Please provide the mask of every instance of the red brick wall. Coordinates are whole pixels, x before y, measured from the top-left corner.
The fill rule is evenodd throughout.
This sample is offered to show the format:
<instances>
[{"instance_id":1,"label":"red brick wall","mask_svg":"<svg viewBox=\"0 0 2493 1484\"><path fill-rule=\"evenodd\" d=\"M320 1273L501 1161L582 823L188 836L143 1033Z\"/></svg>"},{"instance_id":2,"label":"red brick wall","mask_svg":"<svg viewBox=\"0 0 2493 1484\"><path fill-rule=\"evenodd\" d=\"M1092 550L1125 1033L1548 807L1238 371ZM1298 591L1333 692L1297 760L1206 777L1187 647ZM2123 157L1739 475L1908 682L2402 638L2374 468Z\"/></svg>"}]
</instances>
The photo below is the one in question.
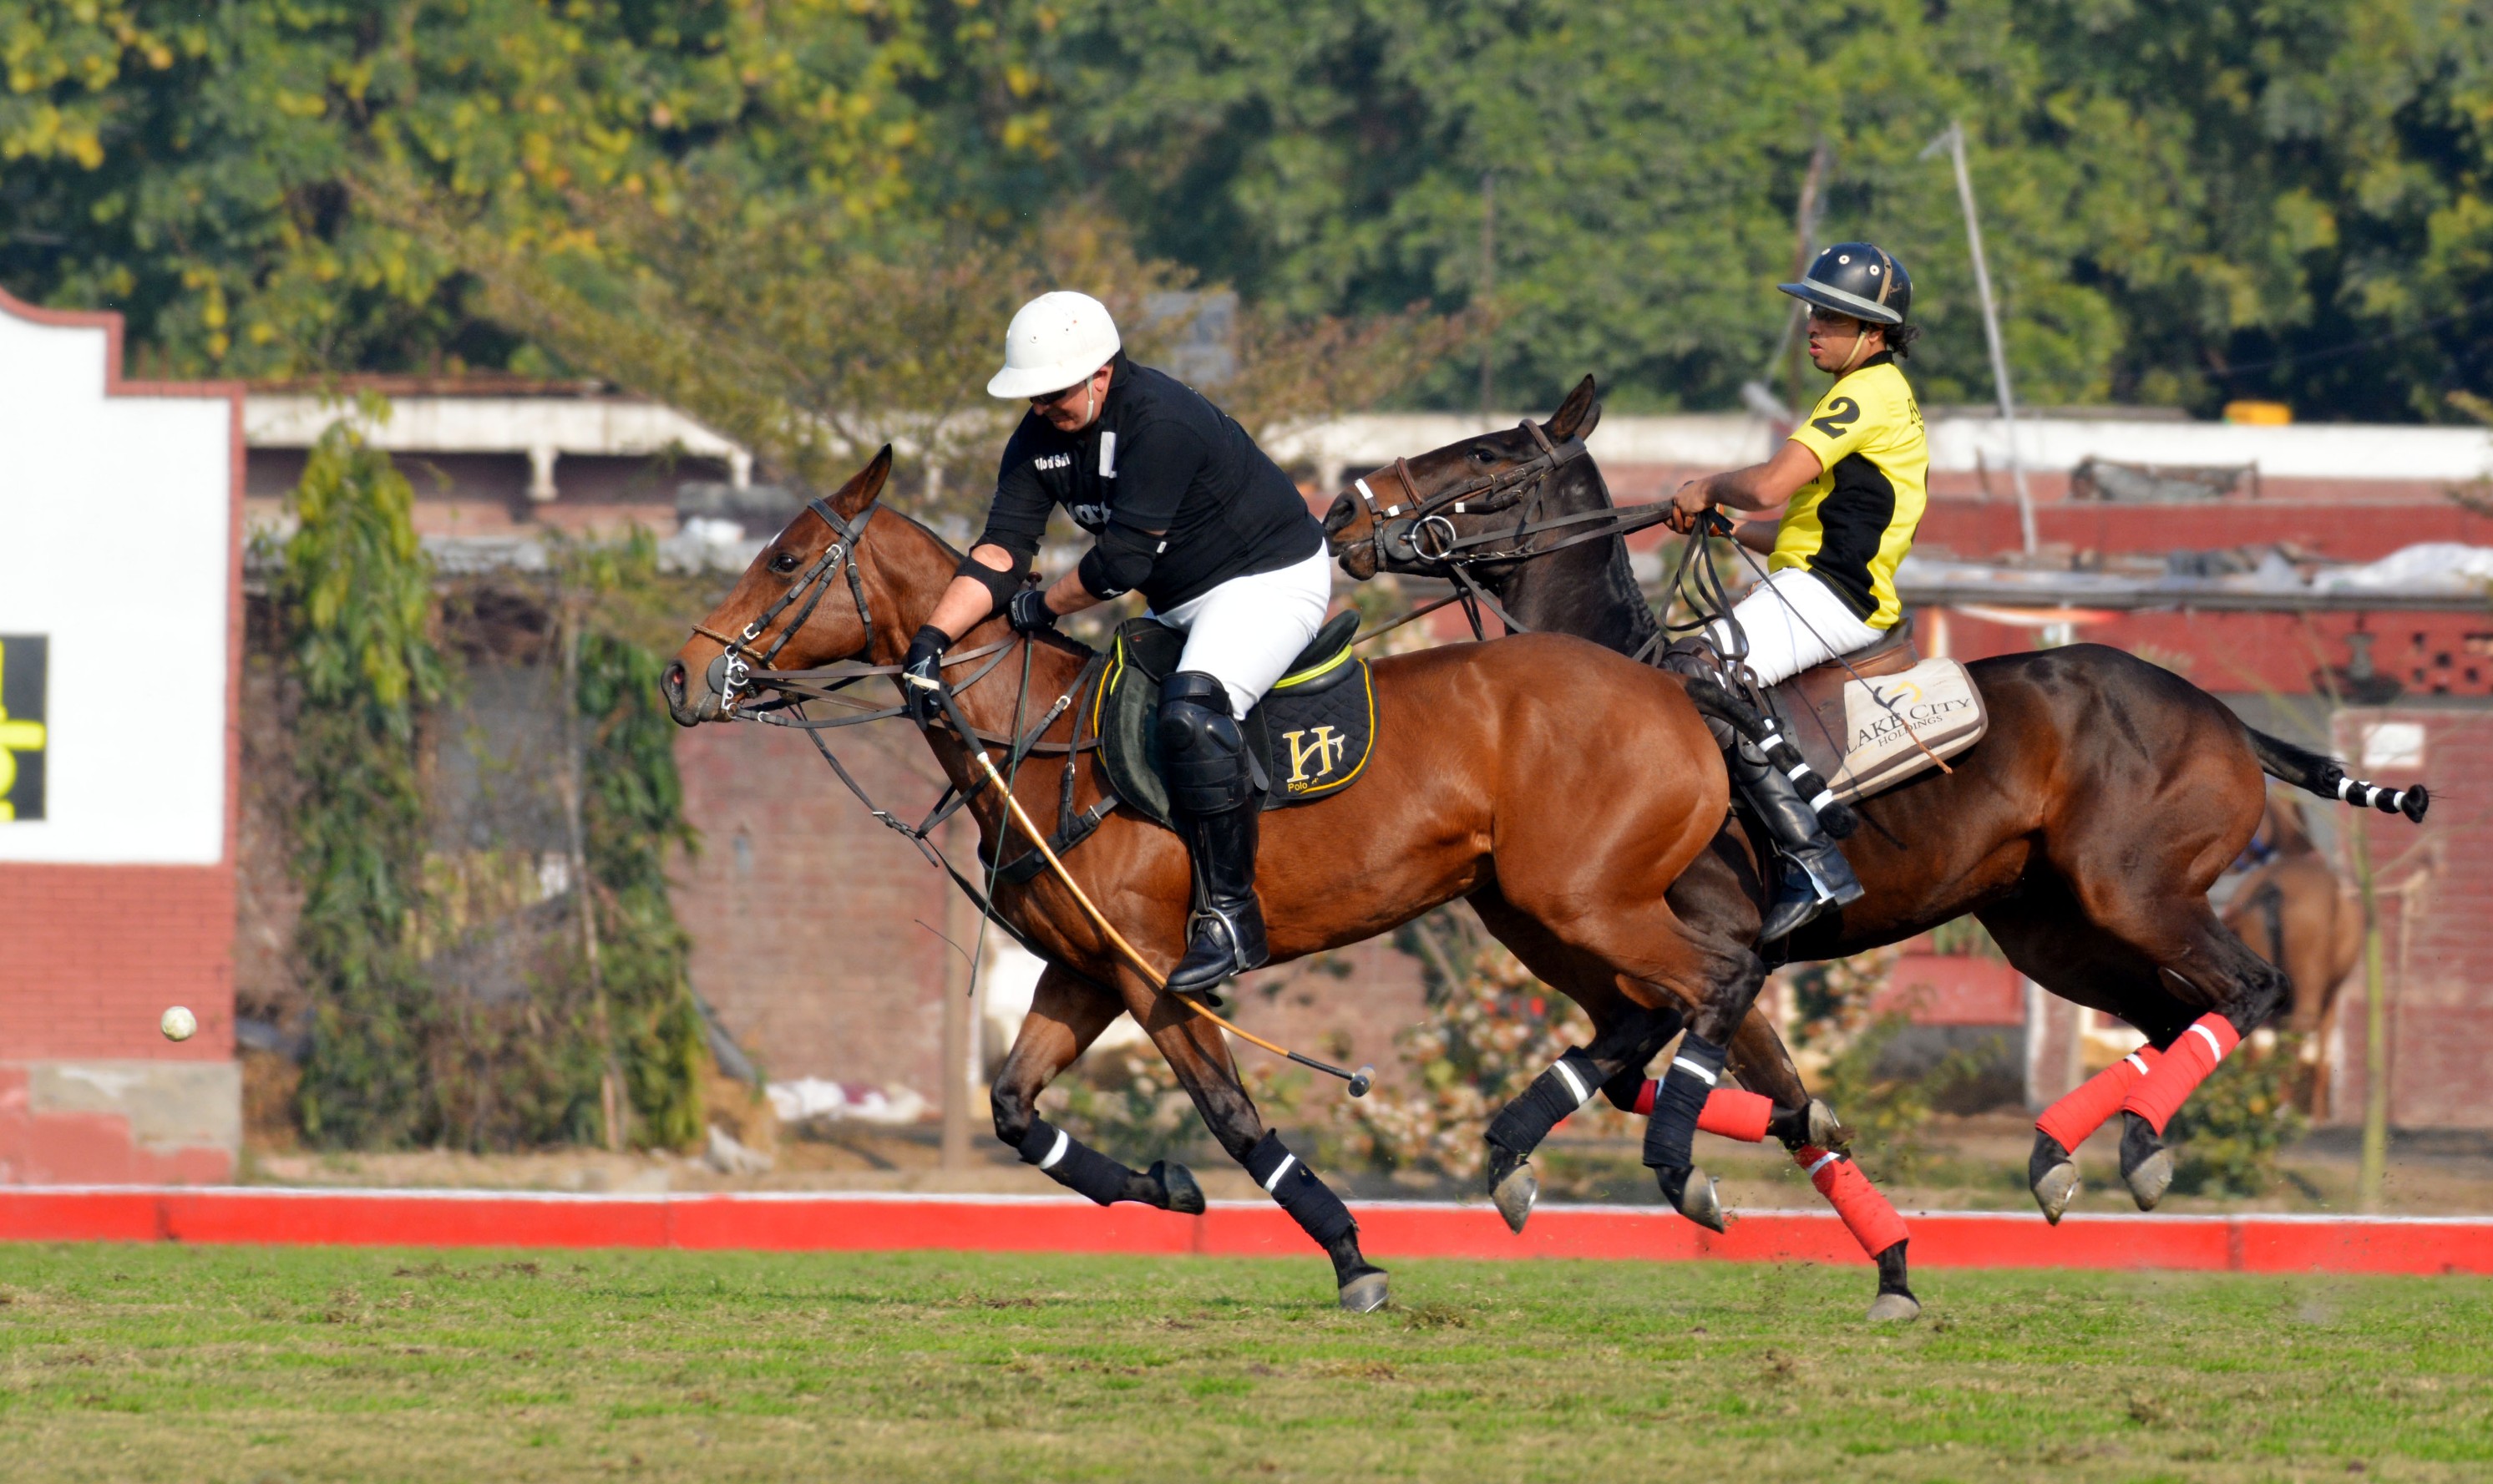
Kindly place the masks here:
<instances>
[{"instance_id":1,"label":"red brick wall","mask_svg":"<svg viewBox=\"0 0 2493 1484\"><path fill-rule=\"evenodd\" d=\"M232 867L93 867L0 864L0 1060L144 1059L218 1061L231 1058L235 894ZM199 1033L186 1043L167 1042L157 1029L162 1011L174 1003L189 1006L199 1019Z\"/></svg>"},{"instance_id":2,"label":"red brick wall","mask_svg":"<svg viewBox=\"0 0 2493 1484\"><path fill-rule=\"evenodd\" d=\"M2493 713L2390 707L2380 711L2347 712L2337 720L2338 746L2351 755L2364 724L2376 720L2422 722L2427 732L2420 775L2392 773L2373 781L2399 786L2422 778L2434 791L2433 805L2423 827L2371 811L2358 816L2376 870L2388 983L2390 1120L2396 1126L2493 1128L2493 989L2485 970L2493 956ZM2343 1069L2334 1103L2339 1120L2359 1120L2364 1098L2365 1015L2360 968L2340 1001Z\"/></svg>"},{"instance_id":3,"label":"red brick wall","mask_svg":"<svg viewBox=\"0 0 2493 1484\"><path fill-rule=\"evenodd\" d=\"M952 952L935 933L947 931L947 880L905 840L875 821L838 782L801 734L788 729L740 725L702 727L679 734L676 748L688 820L704 834L702 853L679 868L674 905L693 942L691 971L695 985L775 1080L805 1076L915 1087L933 1101L938 1085L943 989ZM915 823L941 789L940 774L914 729L886 724L835 733L832 740L850 769L879 802ZM976 864L966 851L955 854L966 870Z\"/></svg>"}]
</instances>

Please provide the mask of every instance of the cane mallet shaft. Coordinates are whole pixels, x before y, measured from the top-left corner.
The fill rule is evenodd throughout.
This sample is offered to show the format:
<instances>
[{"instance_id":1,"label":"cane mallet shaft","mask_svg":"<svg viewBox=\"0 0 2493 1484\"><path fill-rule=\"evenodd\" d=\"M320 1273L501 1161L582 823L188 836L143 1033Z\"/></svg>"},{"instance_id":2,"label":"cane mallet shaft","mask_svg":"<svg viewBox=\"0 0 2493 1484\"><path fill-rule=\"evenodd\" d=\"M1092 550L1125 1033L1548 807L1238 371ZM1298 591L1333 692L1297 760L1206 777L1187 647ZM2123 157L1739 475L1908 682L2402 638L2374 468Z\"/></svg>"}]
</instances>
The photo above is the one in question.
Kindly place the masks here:
<instances>
[{"instance_id":1,"label":"cane mallet shaft","mask_svg":"<svg viewBox=\"0 0 2493 1484\"><path fill-rule=\"evenodd\" d=\"M1036 848L1049 868L1109 941L1156 992L1167 994L1165 977L1156 970L1105 917L1070 875L1012 793L976 736L958 714L947 692L944 697L947 714L1004 801L1011 817ZM1295 1052L1251 1033L1184 994L1170 995L1191 1012L1238 1037L1283 1058L1344 1080L1352 1097L1364 1097L1372 1084L1374 1067L1365 1065L1355 1073Z\"/></svg>"}]
</instances>

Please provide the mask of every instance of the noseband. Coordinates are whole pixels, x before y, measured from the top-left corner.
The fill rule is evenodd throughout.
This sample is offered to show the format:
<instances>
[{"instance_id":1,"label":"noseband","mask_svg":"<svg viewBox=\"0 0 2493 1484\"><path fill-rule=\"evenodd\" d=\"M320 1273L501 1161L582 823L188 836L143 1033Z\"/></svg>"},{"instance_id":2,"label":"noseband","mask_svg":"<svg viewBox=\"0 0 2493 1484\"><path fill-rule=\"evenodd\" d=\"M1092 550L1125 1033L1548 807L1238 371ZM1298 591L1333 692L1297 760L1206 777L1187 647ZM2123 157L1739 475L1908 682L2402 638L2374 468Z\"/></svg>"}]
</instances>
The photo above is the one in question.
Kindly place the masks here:
<instances>
[{"instance_id":1,"label":"noseband","mask_svg":"<svg viewBox=\"0 0 2493 1484\"><path fill-rule=\"evenodd\" d=\"M842 519L824 498L816 497L805 506L832 530L836 538L786 592L731 639L694 624L693 631L725 646L709 676L712 690L719 696L721 715L734 715L736 696L749 684L754 670L767 668L792 638L809 621L835 574L844 572L865 636L860 652L871 652L874 626L853 554L880 502L869 503L853 523ZM757 656L751 651L778 617L802 599L803 607Z\"/></svg>"},{"instance_id":2,"label":"noseband","mask_svg":"<svg viewBox=\"0 0 2493 1484\"><path fill-rule=\"evenodd\" d=\"M1580 436L1553 443L1540 425L1526 418L1520 426L1540 448L1533 458L1494 474L1478 476L1424 497L1405 459L1397 458L1392 466L1408 499L1379 508L1377 498L1365 476L1353 482L1370 519L1370 536L1351 544L1349 550L1367 545L1380 569L1385 565L1390 549L1397 548L1422 562L1442 563L1465 544L1448 516L1465 514L1467 504L1487 514L1506 509L1527 494L1535 504L1547 478L1586 452ZM1510 499L1508 491L1524 491Z\"/></svg>"}]
</instances>

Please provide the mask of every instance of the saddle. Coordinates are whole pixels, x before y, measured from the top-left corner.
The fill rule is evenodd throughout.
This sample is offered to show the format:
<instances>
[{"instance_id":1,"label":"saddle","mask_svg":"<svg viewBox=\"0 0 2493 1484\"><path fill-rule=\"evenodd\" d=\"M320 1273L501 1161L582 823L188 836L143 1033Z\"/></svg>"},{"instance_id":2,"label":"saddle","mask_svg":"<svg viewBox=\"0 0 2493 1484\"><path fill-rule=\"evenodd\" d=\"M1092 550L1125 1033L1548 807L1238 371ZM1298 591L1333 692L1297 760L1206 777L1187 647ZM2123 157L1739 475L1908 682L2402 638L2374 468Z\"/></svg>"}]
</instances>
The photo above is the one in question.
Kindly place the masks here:
<instances>
[{"instance_id":1,"label":"saddle","mask_svg":"<svg viewBox=\"0 0 2493 1484\"><path fill-rule=\"evenodd\" d=\"M1963 665L1951 659L1920 659L1912 642L1908 622L1901 622L1871 647L1802 672L1767 690L1765 699L1803 757L1841 801L1855 802L1896 786L1972 747L1987 732L1988 717L1981 697Z\"/></svg>"},{"instance_id":2,"label":"saddle","mask_svg":"<svg viewBox=\"0 0 2493 1484\"><path fill-rule=\"evenodd\" d=\"M1242 725L1267 811L1313 802L1347 789L1363 773L1376 731L1369 662L1351 656L1350 645L1360 624L1356 612L1346 611L1330 620ZM1164 826L1172 824L1167 792L1159 771L1156 725L1161 683L1177 668L1186 636L1152 617L1127 620L1117 632L1093 701L1092 730L1100 740L1100 762L1110 786L1131 810Z\"/></svg>"}]
</instances>

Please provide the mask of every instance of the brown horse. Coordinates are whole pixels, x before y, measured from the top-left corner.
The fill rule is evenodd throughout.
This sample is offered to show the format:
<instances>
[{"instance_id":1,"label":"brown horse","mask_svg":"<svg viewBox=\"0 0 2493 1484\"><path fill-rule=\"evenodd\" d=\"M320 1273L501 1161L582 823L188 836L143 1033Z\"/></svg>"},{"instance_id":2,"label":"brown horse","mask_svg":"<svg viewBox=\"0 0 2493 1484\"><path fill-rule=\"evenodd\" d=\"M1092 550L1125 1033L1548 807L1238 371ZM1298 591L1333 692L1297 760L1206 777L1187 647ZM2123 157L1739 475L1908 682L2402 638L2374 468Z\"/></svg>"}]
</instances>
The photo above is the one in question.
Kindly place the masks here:
<instances>
[{"instance_id":1,"label":"brown horse","mask_svg":"<svg viewBox=\"0 0 2493 1484\"><path fill-rule=\"evenodd\" d=\"M2299 1053L2308 1069L2298 1099L2308 1114L2320 1115L2327 1095L2328 1068L2323 1049L2342 988L2361 954L2362 931L2360 907L2308 836L2298 801L2272 796L2262 831L2267 856L2235 886L2222 920L2256 952L2282 970L2290 982L2291 1005L2283 1024L2300 1040Z\"/></svg>"},{"instance_id":2,"label":"brown horse","mask_svg":"<svg viewBox=\"0 0 2493 1484\"><path fill-rule=\"evenodd\" d=\"M2103 645L2080 645L1976 662L1968 667L1992 719L1986 739L1951 762L1854 806L1865 824L1843 847L1867 895L1808 926L1783 948L1786 961L1838 958L1897 941L1972 912L2021 971L2065 998L2120 1017L2164 1052L2198 1034L2151 1072L2118 1066L2045 1115L2029 1164L2029 1184L2054 1221L2077 1188L2071 1147L2117 1110L2125 1113L2121 1174L2142 1208L2152 1208L2170 1184L2173 1160L2160 1136L2169 1113L2234 1042L2266 1023L2286 1000L2287 979L2220 922L2206 893L2260 824L2267 777L2421 819L2425 789L2379 790L2346 777L2341 765L2248 727L2218 700L2170 671ZM1632 575L1607 487L1588 456L1487 499L1463 496L1502 471L1547 464L1549 444L1583 438L1600 415L1590 376L1545 425L1481 435L1374 472L1337 498L1325 527L1345 571L1362 579L1380 570L1472 579L1525 630L1575 634L1625 654L1653 654L1659 628ZM1681 921L1707 924L1715 935L1755 935L1762 897L1746 833L1727 825L1724 838L1671 887L1670 903Z\"/></svg>"},{"instance_id":3,"label":"brown horse","mask_svg":"<svg viewBox=\"0 0 2493 1484\"><path fill-rule=\"evenodd\" d=\"M1667 1004L1698 1007L1691 1022L1714 1040L1728 1038L1750 1011L1764 966L1746 940L1682 923L1665 901L1667 887L1716 834L1727 805L1727 776L1697 705L1682 682L1574 638L1552 636L1393 657L1374 666L1377 741L1361 786L1337 798L1274 814L1265 822L1258 881L1277 963L1367 938L1462 896L1522 958L1583 1006L1602 1032L1591 1056L1605 1080L1640 1068ZM1119 958L1062 883L1043 875L998 892L999 908L1051 964L993 1091L996 1134L1027 1160L1094 1200L1201 1209L1191 1179L1165 1166L1141 1174L1088 1149L1035 1115L1036 1097L1122 1011L1145 1027L1218 1140L1333 1258L1342 1305L1362 1313L1385 1301L1385 1275L1364 1260L1348 1210L1264 1125L1218 1033ZM662 680L672 716L683 726L734 718L719 693L760 654L787 670L854 659L891 666L953 576L960 556L925 526L877 503L891 466L887 448L832 498L815 501L770 543L668 668ZM1192 876L1177 836L1118 810L1065 862L1087 894L1154 964L1173 965L1183 952ZM1006 732L1025 699L1034 715L1061 697L1075 701L1095 671L1088 649L1051 637L979 675L953 668L961 722L980 733ZM941 726L925 732L942 768L970 797L987 859L1021 852L998 795L960 735ZM1014 793L1044 827L1058 816L1065 767L1076 766L1071 807L1084 812L1102 798L1098 768L1063 752L1027 760ZM1684 1169L1682 1209L1720 1223L1710 1179ZM954 659L1015 640L1000 615L963 637ZM1070 704L1046 734L1060 744L1075 740L1084 707ZM1027 659L1030 692L1016 691Z\"/></svg>"}]
</instances>

